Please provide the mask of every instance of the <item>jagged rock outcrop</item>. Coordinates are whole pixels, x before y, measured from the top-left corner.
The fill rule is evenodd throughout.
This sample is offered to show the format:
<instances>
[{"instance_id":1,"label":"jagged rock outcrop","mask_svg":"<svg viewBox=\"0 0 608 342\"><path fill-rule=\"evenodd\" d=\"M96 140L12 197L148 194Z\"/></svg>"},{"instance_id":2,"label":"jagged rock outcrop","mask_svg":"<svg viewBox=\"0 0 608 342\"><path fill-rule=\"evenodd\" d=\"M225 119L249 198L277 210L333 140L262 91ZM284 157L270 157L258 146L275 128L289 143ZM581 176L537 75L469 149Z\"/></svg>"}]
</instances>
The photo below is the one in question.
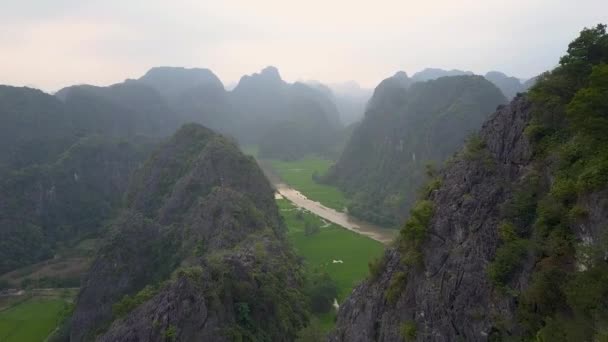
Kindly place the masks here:
<instances>
[{"instance_id":1,"label":"jagged rock outcrop","mask_svg":"<svg viewBox=\"0 0 608 342\"><path fill-rule=\"evenodd\" d=\"M470 341L485 341L492 332L498 317L512 317L514 306L513 301L497 294L486 273L486 267L493 258L499 243L498 226L500 219L500 207L511 195L511 184L518 181L526 171L531 158L530 144L523 133L531 114L529 101L522 97L514 100L511 104L500 109L484 125L480 134L487 147L487 155L459 157L442 172L442 186L431 194L434 211L428 229L428 238L422 247L423 261L421 268L403 266L398 250L391 250L386 253L384 270L377 279L369 280L357 287L349 299L342 305L339 313L336 331L330 341L404 341L404 324L413 324L416 328L416 339L420 341L455 341L459 339ZM392 303L385 298L392 281L401 271L408 275L406 283L396 301Z\"/></svg>"},{"instance_id":2,"label":"jagged rock outcrop","mask_svg":"<svg viewBox=\"0 0 608 342\"><path fill-rule=\"evenodd\" d=\"M126 196L127 203L124 212L117 217L112 225L113 233L99 253L82 287L71 324L71 340L131 341L198 340L229 341L240 338L262 338L279 341L291 341L307 319L301 290L302 282L299 264L287 243L284 234L285 229L278 213L272 189L253 158L243 155L231 141L201 126L190 124L183 127L151 157L135 175Z\"/></svg>"},{"instance_id":3,"label":"jagged rock outcrop","mask_svg":"<svg viewBox=\"0 0 608 342\"><path fill-rule=\"evenodd\" d=\"M509 105L500 108L483 126L480 132L481 150L468 145L441 173L441 186L428 196L434 210L427 228L427 237L421 247L422 261L419 265L404 261L403 249L394 248L387 251L379 273L359 286L340 308L336 330L329 341L401 341L406 340L429 341L483 341L530 334L526 316L521 316L521 301L535 303L531 296L543 296L530 290L535 281L552 273L542 273L546 264L560 260L562 267L572 273L574 260L565 255L545 250L545 257L540 257L538 249L530 248L519 256L518 265L504 285L499 285L491 280L488 271L505 239L503 234L507 203L521 203L521 184L531 177L541 174L541 187L546 188L555 180L550 172L551 157L540 164L534 153L526 131L532 117L532 103L524 96L518 96ZM570 220L569 228L576 240L591 248L603 248L608 206L605 189L579 196L577 206L586 213L575 220ZM590 335L579 331L580 327L573 325L565 331L543 331L543 335L554 333L554 337L569 340L574 336ZM560 285L553 283L549 287L553 292ZM540 210L546 210L541 200ZM507 293L520 293L516 297ZM529 197L535 202L539 197Z\"/></svg>"}]
</instances>

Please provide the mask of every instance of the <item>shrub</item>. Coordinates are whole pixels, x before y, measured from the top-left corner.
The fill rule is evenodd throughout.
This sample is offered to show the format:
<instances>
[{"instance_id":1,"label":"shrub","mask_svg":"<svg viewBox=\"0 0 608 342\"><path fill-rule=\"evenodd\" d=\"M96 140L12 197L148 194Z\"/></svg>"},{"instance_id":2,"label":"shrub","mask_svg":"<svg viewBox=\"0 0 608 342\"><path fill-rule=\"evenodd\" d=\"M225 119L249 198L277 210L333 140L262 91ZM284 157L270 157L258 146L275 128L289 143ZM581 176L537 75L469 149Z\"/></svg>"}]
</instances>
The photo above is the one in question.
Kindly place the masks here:
<instances>
[{"instance_id":1,"label":"shrub","mask_svg":"<svg viewBox=\"0 0 608 342\"><path fill-rule=\"evenodd\" d=\"M420 197L428 199L432 193L440 188L442 184L442 180L438 177L434 177L421 188L419 192Z\"/></svg>"},{"instance_id":2,"label":"shrub","mask_svg":"<svg viewBox=\"0 0 608 342\"><path fill-rule=\"evenodd\" d=\"M592 191L600 188L608 183L608 157L604 156L601 156L596 158L589 161L588 164L578 177L577 182L577 186L580 192L585 192Z\"/></svg>"},{"instance_id":3,"label":"shrub","mask_svg":"<svg viewBox=\"0 0 608 342\"><path fill-rule=\"evenodd\" d=\"M311 285L309 289L309 294L311 310L315 313L325 313L330 311L332 307L334 299L337 298L338 292L338 288L334 281L327 273L324 273L319 275L314 276L311 281Z\"/></svg>"},{"instance_id":4,"label":"shrub","mask_svg":"<svg viewBox=\"0 0 608 342\"><path fill-rule=\"evenodd\" d=\"M148 285L134 296L125 295L119 302L115 303L112 307L113 314L115 318L119 318L125 316L134 309L148 300L155 296L158 292L158 288Z\"/></svg>"},{"instance_id":5,"label":"shrub","mask_svg":"<svg viewBox=\"0 0 608 342\"><path fill-rule=\"evenodd\" d=\"M251 310L249 304L245 302L235 302L236 321L240 326L246 329L249 329L253 327L253 324L251 316Z\"/></svg>"},{"instance_id":6,"label":"shrub","mask_svg":"<svg viewBox=\"0 0 608 342\"><path fill-rule=\"evenodd\" d=\"M516 269L520 266L523 259L526 255L528 250L528 241L518 238L516 238L505 243L497 249L494 260L490 263L487 269L488 276L495 285L500 287L504 287Z\"/></svg>"},{"instance_id":7,"label":"shrub","mask_svg":"<svg viewBox=\"0 0 608 342\"><path fill-rule=\"evenodd\" d=\"M482 140L480 136L476 134L472 134L468 139L464 151L464 157L469 160L477 158L486 147L486 143Z\"/></svg>"},{"instance_id":8,"label":"shrub","mask_svg":"<svg viewBox=\"0 0 608 342\"><path fill-rule=\"evenodd\" d=\"M417 335L417 328L415 322L411 321L407 321L403 323L402 322L400 329L400 334L404 341L412 341L416 339Z\"/></svg>"},{"instance_id":9,"label":"shrub","mask_svg":"<svg viewBox=\"0 0 608 342\"><path fill-rule=\"evenodd\" d=\"M516 228L512 223L504 221L499 225L498 229L500 238L504 242L511 242L517 240L519 237L516 231Z\"/></svg>"},{"instance_id":10,"label":"shrub","mask_svg":"<svg viewBox=\"0 0 608 342\"><path fill-rule=\"evenodd\" d=\"M304 232L305 236L312 236L318 234L320 231L320 227L308 221L305 222Z\"/></svg>"},{"instance_id":11,"label":"shrub","mask_svg":"<svg viewBox=\"0 0 608 342\"><path fill-rule=\"evenodd\" d=\"M174 341L176 339L177 335L177 328L173 325L169 325L169 326L164 332L164 337L170 341Z\"/></svg>"},{"instance_id":12,"label":"shrub","mask_svg":"<svg viewBox=\"0 0 608 342\"><path fill-rule=\"evenodd\" d=\"M427 229L434 212L433 203L428 200L421 200L423 201L418 201L410 211L410 216L401 230L400 233L399 247L402 254L402 262L407 265L414 265L422 262L422 254L420 250L422 243L426 237Z\"/></svg>"},{"instance_id":13,"label":"shrub","mask_svg":"<svg viewBox=\"0 0 608 342\"><path fill-rule=\"evenodd\" d=\"M433 203L428 200L423 200L417 202L411 210L410 212L410 216L400 234L408 241L422 242L426 234L426 229L433 214Z\"/></svg>"},{"instance_id":14,"label":"shrub","mask_svg":"<svg viewBox=\"0 0 608 342\"><path fill-rule=\"evenodd\" d=\"M198 242L197 242L195 247L195 251L194 252L195 256L200 257L204 255L206 250L204 241L202 240Z\"/></svg>"},{"instance_id":15,"label":"shrub","mask_svg":"<svg viewBox=\"0 0 608 342\"><path fill-rule=\"evenodd\" d=\"M518 185L513 193L513 197L502 206L502 216L506 219L513 223L517 227L518 235L522 236L524 231L534 220L536 216L536 209L540 188L540 178L537 173L532 172Z\"/></svg>"},{"instance_id":16,"label":"shrub","mask_svg":"<svg viewBox=\"0 0 608 342\"><path fill-rule=\"evenodd\" d=\"M374 280L378 279L379 277L382 273L386 264L387 258L386 260L386 255L381 256L383 257L376 258L368 263L368 267L371 279Z\"/></svg>"},{"instance_id":17,"label":"shrub","mask_svg":"<svg viewBox=\"0 0 608 342\"><path fill-rule=\"evenodd\" d=\"M390 282L389 286L385 295L385 297L389 303L393 304L397 301L405 286L406 285L407 275L405 272L397 272L393 277Z\"/></svg>"},{"instance_id":18,"label":"shrub","mask_svg":"<svg viewBox=\"0 0 608 342\"><path fill-rule=\"evenodd\" d=\"M299 332L297 337L296 342L316 342L326 340L326 337L323 328L318 319L313 318L307 326Z\"/></svg>"}]
</instances>

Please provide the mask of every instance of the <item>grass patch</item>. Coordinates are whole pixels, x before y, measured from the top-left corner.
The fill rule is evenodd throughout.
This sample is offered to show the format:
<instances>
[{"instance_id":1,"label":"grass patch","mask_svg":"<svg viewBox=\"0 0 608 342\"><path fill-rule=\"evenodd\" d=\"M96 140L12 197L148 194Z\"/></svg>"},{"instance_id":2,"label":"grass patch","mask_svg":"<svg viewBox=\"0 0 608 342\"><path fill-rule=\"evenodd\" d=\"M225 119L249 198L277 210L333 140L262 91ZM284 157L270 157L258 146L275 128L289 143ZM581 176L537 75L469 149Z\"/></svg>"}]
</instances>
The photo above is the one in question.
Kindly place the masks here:
<instances>
[{"instance_id":1,"label":"grass patch","mask_svg":"<svg viewBox=\"0 0 608 342\"><path fill-rule=\"evenodd\" d=\"M333 224L328 224L317 216L309 212L298 210L292 203L285 199L278 199L277 203L288 228L288 236L298 254L305 259L306 271L310 274L325 272L330 275L338 287L338 302L340 303L351 293L354 286L367 277L368 271L368 263L376 258L380 258L384 252L384 246L379 242L352 232ZM327 313L316 315L323 330L328 331L334 326L335 314L333 310ZM318 233L311 235L306 235L306 224L318 225L320 229ZM334 260L341 260L343 263L333 263Z\"/></svg>"},{"instance_id":2,"label":"grass patch","mask_svg":"<svg viewBox=\"0 0 608 342\"><path fill-rule=\"evenodd\" d=\"M302 193L309 198L335 210L342 211L347 207L347 201L343 192L332 186L318 183L313 179L313 175L319 177L325 174L333 163L332 161L325 159L313 157L307 157L296 161L290 161L268 160L268 163L276 173L283 181Z\"/></svg>"},{"instance_id":3,"label":"grass patch","mask_svg":"<svg viewBox=\"0 0 608 342\"><path fill-rule=\"evenodd\" d=\"M368 275L368 262L383 255L384 248L381 243L330 223L327 227L325 222L315 215L308 212L302 212L301 219L298 218L298 211L288 200L280 199L277 203L288 227L288 236L299 254L305 258L308 269L328 272L339 287L339 301L345 298L352 290L354 286ZM319 233L307 236L305 234L305 222L310 222L321 227ZM333 260L342 260L344 263L333 263Z\"/></svg>"},{"instance_id":4,"label":"grass patch","mask_svg":"<svg viewBox=\"0 0 608 342\"><path fill-rule=\"evenodd\" d=\"M0 312L0 341L7 342L39 342L45 340L60 322L63 312L68 309L68 304L65 300L59 299L50 299L34 298L23 302L9 309Z\"/></svg>"}]
</instances>

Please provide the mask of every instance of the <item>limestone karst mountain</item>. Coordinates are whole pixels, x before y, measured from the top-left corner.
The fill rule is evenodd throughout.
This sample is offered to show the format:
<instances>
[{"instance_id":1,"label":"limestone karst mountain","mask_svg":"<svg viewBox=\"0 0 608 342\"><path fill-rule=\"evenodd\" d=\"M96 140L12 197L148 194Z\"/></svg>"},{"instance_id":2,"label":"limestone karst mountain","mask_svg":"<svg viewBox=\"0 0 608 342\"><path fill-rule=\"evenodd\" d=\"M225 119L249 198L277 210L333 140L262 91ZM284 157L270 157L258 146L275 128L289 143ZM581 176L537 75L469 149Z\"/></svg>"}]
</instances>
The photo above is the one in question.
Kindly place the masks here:
<instances>
[{"instance_id":1,"label":"limestone karst mountain","mask_svg":"<svg viewBox=\"0 0 608 342\"><path fill-rule=\"evenodd\" d=\"M350 213L376 223L387 225L396 225L404 218L425 178L426 165L430 163L441 163L461 146L468 135L476 131L495 108L506 101L500 91L492 84L480 76L459 76L445 77L425 82L413 82L403 71L381 82L369 103L365 118L354 132L342 155L326 177L326 181L335 184L348 193L353 200L349 208Z\"/></svg>"}]
</instances>

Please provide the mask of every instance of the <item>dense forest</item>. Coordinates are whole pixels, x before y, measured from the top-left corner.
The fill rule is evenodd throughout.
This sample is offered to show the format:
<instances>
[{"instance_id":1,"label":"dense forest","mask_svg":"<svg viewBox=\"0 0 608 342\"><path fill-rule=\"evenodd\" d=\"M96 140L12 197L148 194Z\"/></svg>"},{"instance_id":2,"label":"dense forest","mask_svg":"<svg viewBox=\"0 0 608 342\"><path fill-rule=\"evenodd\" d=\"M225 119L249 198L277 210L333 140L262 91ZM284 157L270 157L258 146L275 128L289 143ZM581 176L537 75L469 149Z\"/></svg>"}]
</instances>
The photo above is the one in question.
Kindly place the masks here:
<instances>
[{"instance_id":1,"label":"dense forest","mask_svg":"<svg viewBox=\"0 0 608 342\"><path fill-rule=\"evenodd\" d=\"M606 228L608 205L606 194L608 183L608 165L605 136L608 104L608 37L605 24L584 30L569 46L558 67L540 77L529 93L518 97L492 115L475 138L470 139L456 157L437 173L432 184L413 207L396 243L382 259L370 266L370 278L357 289L341 309L332 341L479 340L599 341L607 338L608 276Z\"/></svg>"},{"instance_id":2,"label":"dense forest","mask_svg":"<svg viewBox=\"0 0 608 342\"><path fill-rule=\"evenodd\" d=\"M403 71L381 83L376 89L368 107L364 120L355 130L338 161L324 180L337 185L353 198L348 209L351 214L379 224L393 226L402 221L427 176L427 171L442 162L463 145L465 138L477 130L490 113L506 101L499 89L480 76L449 76L423 82L414 82Z\"/></svg>"}]
</instances>

